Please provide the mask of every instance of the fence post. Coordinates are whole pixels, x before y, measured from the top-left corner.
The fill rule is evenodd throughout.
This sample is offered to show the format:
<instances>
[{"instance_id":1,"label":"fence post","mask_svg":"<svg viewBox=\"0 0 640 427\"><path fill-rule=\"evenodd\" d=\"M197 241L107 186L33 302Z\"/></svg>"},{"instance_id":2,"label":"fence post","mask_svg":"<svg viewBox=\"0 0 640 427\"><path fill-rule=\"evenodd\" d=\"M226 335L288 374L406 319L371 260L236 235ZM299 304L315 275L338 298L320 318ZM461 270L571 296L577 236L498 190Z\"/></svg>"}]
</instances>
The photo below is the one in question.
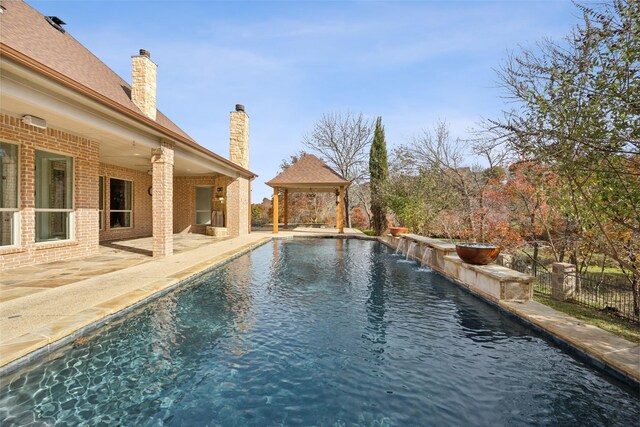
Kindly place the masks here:
<instances>
[{"instance_id":1,"label":"fence post","mask_svg":"<svg viewBox=\"0 0 640 427\"><path fill-rule=\"evenodd\" d=\"M576 266L572 264L555 262L557 263L553 263L551 284L552 286L552 290L551 295L553 299L560 301L564 301L575 297L576 287Z\"/></svg>"},{"instance_id":2,"label":"fence post","mask_svg":"<svg viewBox=\"0 0 640 427\"><path fill-rule=\"evenodd\" d=\"M506 253L500 253L496 262L498 264L511 269L513 265L513 255Z\"/></svg>"}]
</instances>

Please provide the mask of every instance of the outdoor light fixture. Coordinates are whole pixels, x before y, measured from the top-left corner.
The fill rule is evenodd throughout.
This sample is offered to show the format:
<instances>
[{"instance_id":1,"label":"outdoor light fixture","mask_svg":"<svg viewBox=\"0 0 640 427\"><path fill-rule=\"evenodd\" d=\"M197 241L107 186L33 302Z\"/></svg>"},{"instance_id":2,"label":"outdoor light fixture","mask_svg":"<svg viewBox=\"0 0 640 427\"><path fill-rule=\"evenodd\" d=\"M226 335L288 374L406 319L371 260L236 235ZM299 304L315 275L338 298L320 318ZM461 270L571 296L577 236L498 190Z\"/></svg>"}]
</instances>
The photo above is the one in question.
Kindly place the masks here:
<instances>
[{"instance_id":1,"label":"outdoor light fixture","mask_svg":"<svg viewBox=\"0 0 640 427\"><path fill-rule=\"evenodd\" d=\"M221 187L217 187L216 189L216 193L215 200L216 200L221 203L224 203L224 199L223 188Z\"/></svg>"},{"instance_id":2,"label":"outdoor light fixture","mask_svg":"<svg viewBox=\"0 0 640 427\"><path fill-rule=\"evenodd\" d=\"M47 124L46 120L35 116L29 115L24 115L22 118L22 122L28 125L30 125L38 128L45 129L47 128Z\"/></svg>"},{"instance_id":3,"label":"outdoor light fixture","mask_svg":"<svg viewBox=\"0 0 640 427\"><path fill-rule=\"evenodd\" d=\"M339 190L336 190L335 193L336 200L335 201L336 205L340 204L339 203L339 194L340 196Z\"/></svg>"}]
</instances>

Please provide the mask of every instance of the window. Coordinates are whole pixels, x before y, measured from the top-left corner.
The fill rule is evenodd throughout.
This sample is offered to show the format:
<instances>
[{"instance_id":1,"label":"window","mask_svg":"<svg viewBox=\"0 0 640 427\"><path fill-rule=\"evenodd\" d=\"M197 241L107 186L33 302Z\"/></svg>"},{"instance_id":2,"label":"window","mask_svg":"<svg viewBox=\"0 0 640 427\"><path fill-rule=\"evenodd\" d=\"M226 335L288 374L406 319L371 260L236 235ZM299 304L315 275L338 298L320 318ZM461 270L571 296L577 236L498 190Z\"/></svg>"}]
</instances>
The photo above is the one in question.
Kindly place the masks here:
<instances>
[{"instance_id":1,"label":"window","mask_svg":"<svg viewBox=\"0 0 640 427\"><path fill-rule=\"evenodd\" d=\"M104 230L104 224L105 222L104 213L105 189L104 184L104 178L103 176L99 176L99 230Z\"/></svg>"},{"instance_id":2,"label":"window","mask_svg":"<svg viewBox=\"0 0 640 427\"><path fill-rule=\"evenodd\" d=\"M196 187L196 224L203 225L211 225L212 208L212 187Z\"/></svg>"},{"instance_id":3,"label":"window","mask_svg":"<svg viewBox=\"0 0 640 427\"><path fill-rule=\"evenodd\" d=\"M17 145L0 142L0 242L0 246L9 246L18 245L19 241L19 229L18 186L18 169L19 165L18 156L18 147Z\"/></svg>"},{"instance_id":4,"label":"window","mask_svg":"<svg viewBox=\"0 0 640 427\"><path fill-rule=\"evenodd\" d=\"M35 188L36 208L36 242L42 242L73 239L72 233L74 217L73 212L73 159L68 156L36 150L35 155L35 164L36 184Z\"/></svg>"},{"instance_id":5,"label":"window","mask_svg":"<svg viewBox=\"0 0 640 427\"><path fill-rule=\"evenodd\" d=\"M110 178L110 228L128 228L132 227L132 181Z\"/></svg>"}]
</instances>

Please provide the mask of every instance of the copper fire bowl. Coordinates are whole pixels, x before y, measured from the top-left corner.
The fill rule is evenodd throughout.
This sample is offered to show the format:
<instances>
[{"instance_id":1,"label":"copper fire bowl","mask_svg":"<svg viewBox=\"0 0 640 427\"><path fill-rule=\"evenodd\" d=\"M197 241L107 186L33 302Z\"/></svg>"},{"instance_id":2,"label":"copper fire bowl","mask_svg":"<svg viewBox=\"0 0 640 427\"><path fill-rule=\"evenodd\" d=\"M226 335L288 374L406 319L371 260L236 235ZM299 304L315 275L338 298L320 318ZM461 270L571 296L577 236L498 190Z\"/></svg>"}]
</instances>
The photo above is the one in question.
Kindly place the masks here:
<instances>
[{"instance_id":1,"label":"copper fire bowl","mask_svg":"<svg viewBox=\"0 0 640 427\"><path fill-rule=\"evenodd\" d=\"M483 265L489 264L495 261L500 252L500 247L495 245L488 244L468 243L456 244L456 251L461 260L468 264Z\"/></svg>"}]
</instances>

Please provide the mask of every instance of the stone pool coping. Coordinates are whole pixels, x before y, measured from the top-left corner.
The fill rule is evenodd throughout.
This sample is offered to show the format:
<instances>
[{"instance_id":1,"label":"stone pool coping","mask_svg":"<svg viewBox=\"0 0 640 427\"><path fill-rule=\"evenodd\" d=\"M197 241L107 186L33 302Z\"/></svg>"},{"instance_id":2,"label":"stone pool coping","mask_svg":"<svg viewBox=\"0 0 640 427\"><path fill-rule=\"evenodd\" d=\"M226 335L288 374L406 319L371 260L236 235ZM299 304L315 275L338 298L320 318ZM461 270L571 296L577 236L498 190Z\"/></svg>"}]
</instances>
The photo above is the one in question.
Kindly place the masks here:
<instances>
[{"instance_id":1,"label":"stone pool coping","mask_svg":"<svg viewBox=\"0 0 640 427\"><path fill-rule=\"evenodd\" d=\"M555 310L550 307L535 301L520 302L504 301L497 304L499 308L515 316L563 348L568 350L587 362L617 379L626 383L637 390L640 390L640 344L636 344L592 325L586 324L564 313Z\"/></svg>"},{"instance_id":2,"label":"stone pool coping","mask_svg":"<svg viewBox=\"0 0 640 427\"><path fill-rule=\"evenodd\" d=\"M206 273L256 248L274 240L304 237L315 238L355 238L365 240L374 240L390 246L384 239L355 234L343 236L327 233L310 236L292 231L273 236L267 233L252 233L248 237L226 241L224 246L217 245L146 263L83 281L72 292L73 297L85 299L93 297L82 293L93 286L103 288L111 283L135 278L135 286L125 292L112 296L107 299L94 300L91 305L5 340L0 345L0 377L7 375L22 367L48 355L78 338L110 322L120 318L175 289L184 287ZM635 388L640 387L640 346L593 326L585 324L574 318L535 301L494 301L462 285L465 289L540 332L556 343L600 369ZM436 240L441 249L449 250L451 245Z\"/></svg>"}]
</instances>

